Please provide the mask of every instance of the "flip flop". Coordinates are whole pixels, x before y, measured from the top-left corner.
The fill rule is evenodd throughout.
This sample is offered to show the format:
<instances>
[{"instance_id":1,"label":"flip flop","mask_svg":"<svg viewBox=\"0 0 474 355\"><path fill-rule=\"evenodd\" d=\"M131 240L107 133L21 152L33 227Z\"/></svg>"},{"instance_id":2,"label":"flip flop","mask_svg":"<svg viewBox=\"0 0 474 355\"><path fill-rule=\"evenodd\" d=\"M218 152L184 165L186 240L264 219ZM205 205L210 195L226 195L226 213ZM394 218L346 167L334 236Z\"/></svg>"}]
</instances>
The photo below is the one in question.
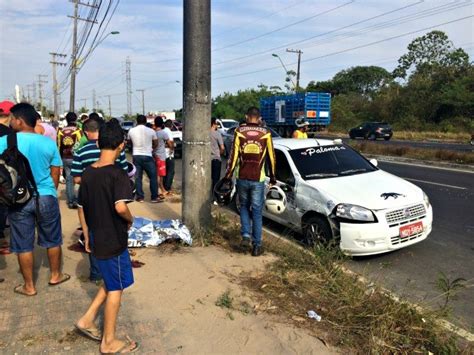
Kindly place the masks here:
<instances>
[{"instance_id":1,"label":"flip flop","mask_svg":"<svg viewBox=\"0 0 474 355\"><path fill-rule=\"evenodd\" d=\"M15 294L16 293L25 296L29 297L36 296L37 294L36 290L34 294L30 294L26 293L23 287L25 285L19 284L21 285L17 285L13 290Z\"/></svg>"},{"instance_id":2,"label":"flip flop","mask_svg":"<svg viewBox=\"0 0 474 355\"><path fill-rule=\"evenodd\" d=\"M87 328L89 329L83 328L81 327L76 324L74 324L75 328L81 333L85 336L93 340L100 341L102 340L102 332L97 328Z\"/></svg>"},{"instance_id":3,"label":"flip flop","mask_svg":"<svg viewBox=\"0 0 474 355\"><path fill-rule=\"evenodd\" d=\"M58 282L55 283L49 282L48 283L49 286L56 286L65 282L69 280L70 280L71 276L69 274L63 273L63 275L62 279Z\"/></svg>"},{"instance_id":4,"label":"flip flop","mask_svg":"<svg viewBox=\"0 0 474 355\"><path fill-rule=\"evenodd\" d=\"M123 351L126 349L132 344L132 340L128 339L128 340L124 345L123 347L122 347L117 351L113 353L105 353L99 350L100 352L100 354L114 354L129 353L133 353L139 350L140 346L139 342L136 342L135 340L135 346L131 349L127 351Z\"/></svg>"},{"instance_id":5,"label":"flip flop","mask_svg":"<svg viewBox=\"0 0 474 355\"><path fill-rule=\"evenodd\" d=\"M4 247L6 248L0 248L0 255L7 255L11 254L11 252L8 247Z\"/></svg>"}]
</instances>

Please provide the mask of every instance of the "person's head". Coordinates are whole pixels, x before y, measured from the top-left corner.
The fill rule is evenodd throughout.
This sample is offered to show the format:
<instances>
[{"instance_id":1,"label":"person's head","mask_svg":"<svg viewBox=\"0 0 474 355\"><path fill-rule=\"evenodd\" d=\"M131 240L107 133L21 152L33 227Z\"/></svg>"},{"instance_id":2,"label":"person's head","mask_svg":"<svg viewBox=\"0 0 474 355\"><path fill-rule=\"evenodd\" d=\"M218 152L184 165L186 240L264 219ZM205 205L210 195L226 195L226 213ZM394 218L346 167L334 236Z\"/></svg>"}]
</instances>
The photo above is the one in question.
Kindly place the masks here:
<instances>
[{"instance_id":1,"label":"person's head","mask_svg":"<svg viewBox=\"0 0 474 355\"><path fill-rule=\"evenodd\" d=\"M73 126L75 125L77 120L77 116L76 113L72 112L68 112L66 115L66 119L68 127L69 126Z\"/></svg>"},{"instance_id":2,"label":"person's head","mask_svg":"<svg viewBox=\"0 0 474 355\"><path fill-rule=\"evenodd\" d=\"M173 126L173 123L171 119L169 119L164 122L165 127L170 128Z\"/></svg>"},{"instance_id":3,"label":"person's head","mask_svg":"<svg viewBox=\"0 0 474 355\"><path fill-rule=\"evenodd\" d=\"M161 116L157 116L154 121L155 128L158 129L162 129L163 127L164 121L163 123L163 118Z\"/></svg>"},{"instance_id":4,"label":"person's head","mask_svg":"<svg viewBox=\"0 0 474 355\"><path fill-rule=\"evenodd\" d=\"M211 129L216 130L218 126L217 125L217 119L214 117L212 117L211 120Z\"/></svg>"},{"instance_id":5,"label":"person's head","mask_svg":"<svg viewBox=\"0 0 474 355\"><path fill-rule=\"evenodd\" d=\"M142 115L138 115L136 119L137 125L146 125L147 121L146 116Z\"/></svg>"},{"instance_id":6,"label":"person's head","mask_svg":"<svg viewBox=\"0 0 474 355\"><path fill-rule=\"evenodd\" d=\"M87 114L83 114L80 116L80 120L83 122L85 122L90 116L90 115L88 116Z\"/></svg>"},{"instance_id":7,"label":"person's head","mask_svg":"<svg viewBox=\"0 0 474 355\"><path fill-rule=\"evenodd\" d=\"M33 106L27 103L20 103L13 106L10 111L12 116L11 122L11 126L15 132L29 131L29 132L33 131L37 121L38 116L39 116L37 112Z\"/></svg>"},{"instance_id":8,"label":"person's head","mask_svg":"<svg viewBox=\"0 0 474 355\"><path fill-rule=\"evenodd\" d=\"M15 105L13 102L6 100L1 102L0 103L0 119L5 119L9 118L11 112L11 108Z\"/></svg>"},{"instance_id":9,"label":"person's head","mask_svg":"<svg viewBox=\"0 0 474 355\"><path fill-rule=\"evenodd\" d=\"M98 120L102 120L102 118L97 114L99 113L93 112L88 116L86 116L85 120L93 118L93 119ZM84 118L84 114L82 117L81 115L81 120L83 116Z\"/></svg>"},{"instance_id":10,"label":"person's head","mask_svg":"<svg viewBox=\"0 0 474 355\"><path fill-rule=\"evenodd\" d=\"M258 124L261 118L260 110L257 107L253 106L248 109L246 115L246 122L249 123L253 123Z\"/></svg>"},{"instance_id":11,"label":"person's head","mask_svg":"<svg viewBox=\"0 0 474 355\"><path fill-rule=\"evenodd\" d=\"M55 116L54 114L50 114L49 117L51 121L54 120Z\"/></svg>"},{"instance_id":12,"label":"person's head","mask_svg":"<svg viewBox=\"0 0 474 355\"><path fill-rule=\"evenodd\" d=\"M114 121L111 122L107 122L102 125L99 130L99 134L98 145L100 150L114 151L117 159L124 147L124 138L122 129L120 125Z\"/></svg>"},{"instance_id":13,"label":"person's head","mask_svg":"<svg viewBox=\"0 0 474 355\"><path fill-rule=\"evenodd\" d=\"M296 125L299 130L303 132L306 132L308 128L309 124L305 117L299 117L295 122Z\"/></svg>"},{"instance_id":14,"label":"person's head","mask_svg":"<svg viewBox=\"0 0 474 355\"><path fill-rule=\"evenodd\" d=\"M104 123L104 121L98 116L96 117L90 117L85 121L83 125L83 129L89 139L97 139L97 136L100 129Z\"/></svg>"}]
</instances>

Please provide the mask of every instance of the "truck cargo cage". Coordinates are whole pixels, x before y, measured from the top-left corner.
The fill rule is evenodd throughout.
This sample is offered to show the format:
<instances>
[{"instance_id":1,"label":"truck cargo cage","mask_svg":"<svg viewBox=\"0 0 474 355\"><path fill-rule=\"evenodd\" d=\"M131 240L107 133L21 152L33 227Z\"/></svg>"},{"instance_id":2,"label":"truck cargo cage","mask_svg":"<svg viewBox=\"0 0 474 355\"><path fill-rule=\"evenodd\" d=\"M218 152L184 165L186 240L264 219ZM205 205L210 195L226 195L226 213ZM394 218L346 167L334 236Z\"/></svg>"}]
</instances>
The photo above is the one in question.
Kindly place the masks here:
<instances>
[{"instance_id":1,"label":"truck cargo cage","mask_svg":"<svg viewBox=\"0 0 474 355\"><path fill-rule=\"evenodd\" d=\"M296 128L295 120L301 117L305 117L310 124L310 130L321 130L326 128L331 121L331 93L309 92L307 93L299 93L288 95L265 97L260 99L260 109L262 117L267 125L277 130L281 135L286 136Z\"/></svg>"}]
</instances>

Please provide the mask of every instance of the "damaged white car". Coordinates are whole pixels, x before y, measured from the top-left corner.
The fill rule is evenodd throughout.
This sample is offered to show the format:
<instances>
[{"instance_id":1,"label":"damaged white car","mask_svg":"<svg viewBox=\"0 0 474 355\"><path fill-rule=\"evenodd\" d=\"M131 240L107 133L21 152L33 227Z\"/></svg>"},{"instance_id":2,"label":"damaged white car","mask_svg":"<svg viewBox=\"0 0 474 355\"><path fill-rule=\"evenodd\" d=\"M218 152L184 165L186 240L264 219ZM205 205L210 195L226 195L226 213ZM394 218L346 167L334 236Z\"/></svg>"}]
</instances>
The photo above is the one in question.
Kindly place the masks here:
<instances>
[{"instance_id":1,"label":"damaged white car","mask_svg":"<svg viewBox=\"0 0 474 355\"><path fill-rule=\"evenodd\" d=\"M344 253L355 256L377 254L391 251L415 244L427 238L432 229L433 212L427 195L418 187L402 179L377 168L376 160L368 161L357 152L339 140L305 139L282 139L274 142L277 165L277 185L286 193L286 209L281 213L273 213L264 209L263 216L302 233L307 244L326 243L332 240L339 241L340 248Z\"/></svg>"}]
</instances>

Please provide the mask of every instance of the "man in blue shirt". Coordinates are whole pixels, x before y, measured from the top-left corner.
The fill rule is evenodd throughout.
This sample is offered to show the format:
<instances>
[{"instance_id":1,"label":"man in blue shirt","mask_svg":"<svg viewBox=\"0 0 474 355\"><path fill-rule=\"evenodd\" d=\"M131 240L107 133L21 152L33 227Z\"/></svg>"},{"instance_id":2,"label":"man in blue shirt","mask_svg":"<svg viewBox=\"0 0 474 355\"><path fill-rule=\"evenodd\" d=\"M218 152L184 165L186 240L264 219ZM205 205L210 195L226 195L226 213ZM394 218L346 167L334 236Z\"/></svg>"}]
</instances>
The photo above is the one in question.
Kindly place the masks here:
<instances>
[{"instance_id":1,"label":"man in blue shirt","mask_svg":"<svg viewBox=\"0 0 474 355\"><path fill-rule=\"evenodd\" d=\"M37 294L33 278L33 254L35 234L35 226L38 225L38 245L47 249L50 268L49 286L54 286L62 283L70 279L70 275L61 272L62 237L60 213L56 190L59 182L60 169L62 165L62 161L55 143L51 139L33 132L36 124L37 113L32 105L25 103L20 103L11 108L11 127L17 134L18 149L28 160L38 189L39 197L39 211L36 210L35 198L31 199L27 204L19 208L11 209L8 216L11 229L10 250L17 254L20 269L25 283L14 288L15 293L27 296L33 296ZM7 136L0 138L0 153L7 149Z\"/></svg>"}]
</instances>

